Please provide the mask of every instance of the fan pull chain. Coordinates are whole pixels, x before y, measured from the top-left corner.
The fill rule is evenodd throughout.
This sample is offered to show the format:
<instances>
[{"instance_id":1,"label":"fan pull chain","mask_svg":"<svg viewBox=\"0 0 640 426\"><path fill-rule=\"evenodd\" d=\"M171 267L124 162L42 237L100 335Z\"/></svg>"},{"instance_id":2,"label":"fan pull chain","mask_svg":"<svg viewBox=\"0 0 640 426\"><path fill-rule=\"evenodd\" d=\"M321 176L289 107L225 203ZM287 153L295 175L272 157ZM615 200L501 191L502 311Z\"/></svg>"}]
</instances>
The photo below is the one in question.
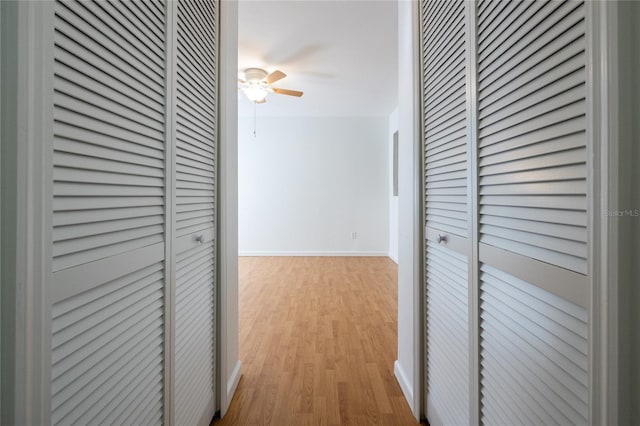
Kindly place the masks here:
<instances>
[{"instance_id":1,"label":"fan pull chain","mask_svg":"<svg viewBox=\"0 0 640 426\"><path fill-rule=\"evenodd\" d=\"M256 138L257 136L256 131L257 113L257 102L254 102L254 120L253 137Z\"/></svg>"}]
</instances>

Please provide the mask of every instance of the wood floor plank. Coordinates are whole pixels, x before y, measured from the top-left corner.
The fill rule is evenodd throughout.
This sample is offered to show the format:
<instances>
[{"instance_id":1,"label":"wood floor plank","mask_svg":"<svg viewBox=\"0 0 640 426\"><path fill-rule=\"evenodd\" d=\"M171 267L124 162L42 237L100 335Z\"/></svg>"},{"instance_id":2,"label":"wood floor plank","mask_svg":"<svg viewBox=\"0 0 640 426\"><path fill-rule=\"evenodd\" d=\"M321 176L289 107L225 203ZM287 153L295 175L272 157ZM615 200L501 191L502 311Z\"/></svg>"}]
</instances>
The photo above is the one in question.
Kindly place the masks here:
<instances>
[{"instance_id":1,"label":"wood floor plank","mask_svg":"<svg viewBox=\"0 0 640 426\"><path fill-rule=\"evenodd\" d=\"M240 257L239 262L239 282L240 358L243 363L243 375L226 416L213 422L215 426L240 425L417 425L393 374L397 342L397 265L387 258L367 257Z\"/></svg>"}]
</instances>

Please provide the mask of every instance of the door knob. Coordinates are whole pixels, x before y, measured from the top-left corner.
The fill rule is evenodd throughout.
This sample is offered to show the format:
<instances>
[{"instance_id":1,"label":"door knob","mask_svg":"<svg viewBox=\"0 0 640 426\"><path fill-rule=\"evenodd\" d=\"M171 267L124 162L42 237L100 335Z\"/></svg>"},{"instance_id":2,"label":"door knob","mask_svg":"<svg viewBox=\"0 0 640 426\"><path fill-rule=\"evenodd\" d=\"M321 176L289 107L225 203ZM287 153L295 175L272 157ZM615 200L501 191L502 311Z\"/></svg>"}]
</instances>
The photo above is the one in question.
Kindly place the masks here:
<instances>
[{"instance_id":1,"label":"door knob","mask_svg":"<svg viewBox=\"0 0 640 426\"><path fill-rule=\"evenodd\" d=\"M195 241L202 244L203 243L205 242L205 238L204 234L200 234L195 237Z\"/></svg>"},{"instance_id":2,"label":"door knob","mask_svg":"<svg viewBox=\"0 0 640 426\"><path fill-rule=\"evenodd\" d=\"M444 235L438 234L437 238L437 242L440 243L446 242L447 240L447 239L446 235Z\"/></svg>"}]
</instances>

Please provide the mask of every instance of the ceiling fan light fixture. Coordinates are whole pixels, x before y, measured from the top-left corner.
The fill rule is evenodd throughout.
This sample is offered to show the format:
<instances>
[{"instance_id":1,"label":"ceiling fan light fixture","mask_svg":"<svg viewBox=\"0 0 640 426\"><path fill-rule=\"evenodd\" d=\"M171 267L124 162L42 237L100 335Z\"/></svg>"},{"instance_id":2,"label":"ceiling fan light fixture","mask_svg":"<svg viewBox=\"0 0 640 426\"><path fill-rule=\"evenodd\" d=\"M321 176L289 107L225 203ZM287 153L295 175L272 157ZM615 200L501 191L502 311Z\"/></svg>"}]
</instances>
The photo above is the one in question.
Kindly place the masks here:
<instances>
[{"instance_id":1,"label":"ceiling fan light fixture","mask_svg":"<svg viewBox=\"0 0 640 426\"><path fill-rule=\"evenodd\" d=\"M264 100L268 92L265 88L255 84L251 84L247 87L243 88L243 91L249 100L253 102L260 102Z\"/></svg>"},{"instance_id":2,"label":"ceiling fan light fixture","mask_svg":"<svg viewBox=\"0 0 640 426\"><path fill-rule=\"evenodd\" d=\"M255 103L261 103L266 102L266 96L270 93L299 97L303 95L304 92L272 87L272 83L276 82L286 77L286 74L279 70L276 70L269 74L265 70L258 68L249 68L244 71L245 79L239 78L238 88L243 91L249 100Z\"/></svg>"}]
</instances>

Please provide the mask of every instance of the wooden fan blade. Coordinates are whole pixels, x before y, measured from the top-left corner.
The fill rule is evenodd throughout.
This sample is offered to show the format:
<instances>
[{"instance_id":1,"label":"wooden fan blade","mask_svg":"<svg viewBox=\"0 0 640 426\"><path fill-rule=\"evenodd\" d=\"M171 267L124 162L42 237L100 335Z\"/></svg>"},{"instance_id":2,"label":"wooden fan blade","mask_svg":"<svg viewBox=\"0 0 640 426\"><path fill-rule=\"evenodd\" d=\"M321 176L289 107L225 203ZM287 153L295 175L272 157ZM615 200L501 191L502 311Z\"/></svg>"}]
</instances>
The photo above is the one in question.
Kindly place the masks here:
<instances>
[{"instance_id":1,"label":"wooden fan blade","mask_svg":"<svg viewBox=\"0 0 640 426\"><path fill-rule=\"evenodd\" d=\"M287 75L278 69L270 74L264 79L267 84L271 84L282 79Z\"/></svg>"},{"instance_id":2,"label":"wooden fan blade","mask_svg":"<svg viewBox=\"0 0 640 426\"><path fill-rule=\"evenodd\" d=\"M273 88L273 92L279 94L300 97L304 94L300 91L291 90L287 89Z\"/></svg>"}]
</instances>

